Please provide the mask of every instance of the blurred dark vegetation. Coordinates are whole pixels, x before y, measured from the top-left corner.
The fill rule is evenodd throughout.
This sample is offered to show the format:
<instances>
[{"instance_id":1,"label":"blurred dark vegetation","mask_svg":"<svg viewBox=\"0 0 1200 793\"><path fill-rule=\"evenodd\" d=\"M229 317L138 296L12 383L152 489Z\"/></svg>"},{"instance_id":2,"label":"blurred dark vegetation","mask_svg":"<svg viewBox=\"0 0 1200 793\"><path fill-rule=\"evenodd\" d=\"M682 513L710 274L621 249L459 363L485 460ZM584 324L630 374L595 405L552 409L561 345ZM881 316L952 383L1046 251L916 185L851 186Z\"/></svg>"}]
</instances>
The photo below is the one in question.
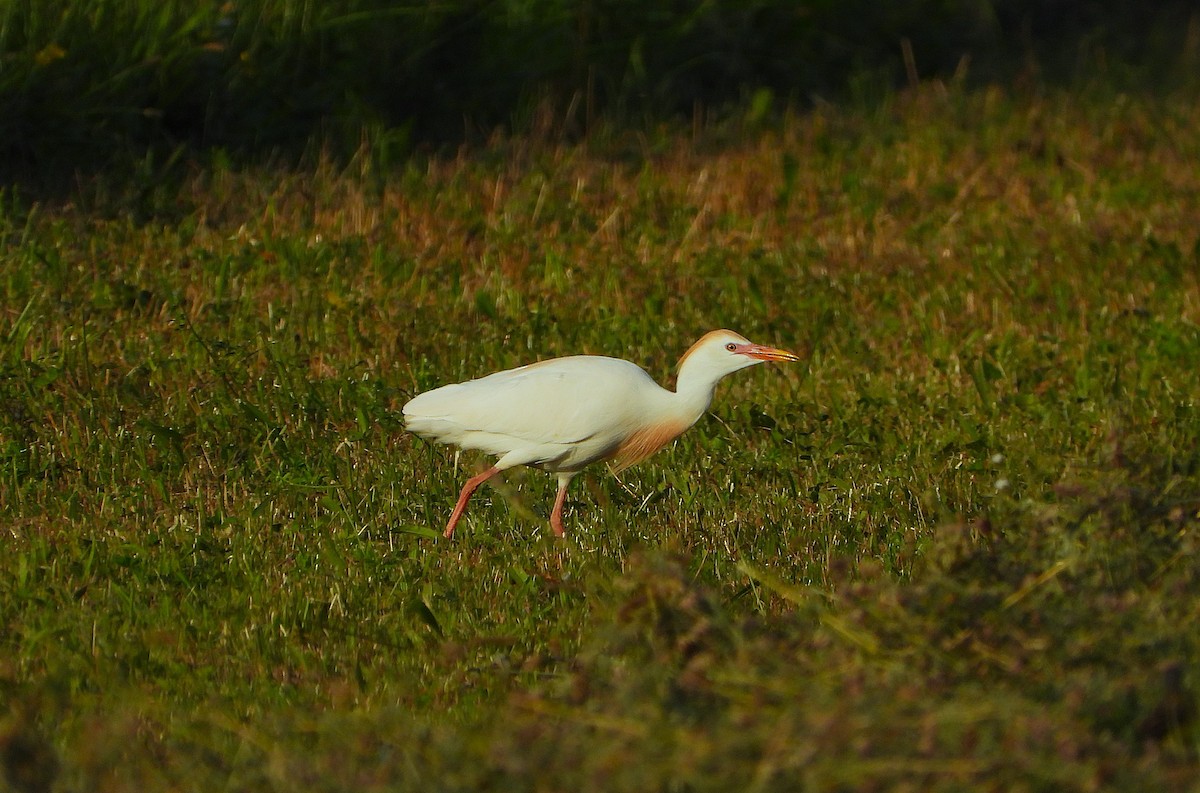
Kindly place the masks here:
<instances>
[{"instance_id":1,"label":"blurred dark vegetation","mask_svg":"<svg viewBox=\"0 0 1200 793\"><path fill-rule=\"evenodd\" d=\"M915 79L1036 86L1101 82L1125 90L1160 90L1191 80L1200 59L1200 18L1192 2L1170 0L1149 4L1132 0L900 0L882 3L862 0L724 0L648 3L637 0L300 0L244 0L222 4L165 0L0 0L0 163L16 169L90 163L151 150L207 149L257 157L319 145L340 154L358 149L365 140L404 156L415 146L440 146L485 138L500 127L520 135L550 118L558 134L583 135L597 122L624 126L677 118L710 118L743 106L764 113L826 101L871 101Z\"/></svg>"}]
</instances>

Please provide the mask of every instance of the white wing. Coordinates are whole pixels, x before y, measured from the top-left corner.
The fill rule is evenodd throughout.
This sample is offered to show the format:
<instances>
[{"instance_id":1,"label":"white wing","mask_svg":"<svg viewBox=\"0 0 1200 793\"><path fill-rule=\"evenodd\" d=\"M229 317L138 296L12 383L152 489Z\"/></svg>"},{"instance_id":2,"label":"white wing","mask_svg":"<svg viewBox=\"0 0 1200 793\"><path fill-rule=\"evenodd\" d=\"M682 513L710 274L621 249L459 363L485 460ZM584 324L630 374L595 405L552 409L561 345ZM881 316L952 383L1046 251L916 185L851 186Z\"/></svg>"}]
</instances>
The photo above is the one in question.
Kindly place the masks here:
<instances>
[{"instance_id":1,"label":"white wing","mask_svg":"<svg viewBox=\"0 0 1200 793\"><path fill-rule=\"evenodd\" d=\"M537 464L569 455L562 467L586 464L611 452L643 415L650 401L663 391L643 369L625 360L596 356L575 356L547 361L497 373L475 380L445 386L419 395L403 406L407 429L423 437L501 455L526 451L520 462Z\"/></svg>"}]
</instances>

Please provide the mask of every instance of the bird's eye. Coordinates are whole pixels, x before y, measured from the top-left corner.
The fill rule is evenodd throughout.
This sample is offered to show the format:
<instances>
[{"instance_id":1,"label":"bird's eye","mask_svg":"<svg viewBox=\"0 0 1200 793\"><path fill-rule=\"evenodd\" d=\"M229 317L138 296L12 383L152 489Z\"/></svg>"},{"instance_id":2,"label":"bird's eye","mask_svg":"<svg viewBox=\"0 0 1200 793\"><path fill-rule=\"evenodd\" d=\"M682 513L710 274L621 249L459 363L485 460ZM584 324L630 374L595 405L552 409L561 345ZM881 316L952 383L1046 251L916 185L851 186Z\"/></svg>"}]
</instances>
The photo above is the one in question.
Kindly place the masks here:
<instances>
[{"instance_id":1,"label":"bird's eye","mask_svg":"<svg viewBox=\"0 0 1200 793\"><path fill-rule=\"evenodd\" d=\"M725 344L725 349L731 352L735 352L737 349L737 344L732 342Z\"/></svg>"}]
</instances>

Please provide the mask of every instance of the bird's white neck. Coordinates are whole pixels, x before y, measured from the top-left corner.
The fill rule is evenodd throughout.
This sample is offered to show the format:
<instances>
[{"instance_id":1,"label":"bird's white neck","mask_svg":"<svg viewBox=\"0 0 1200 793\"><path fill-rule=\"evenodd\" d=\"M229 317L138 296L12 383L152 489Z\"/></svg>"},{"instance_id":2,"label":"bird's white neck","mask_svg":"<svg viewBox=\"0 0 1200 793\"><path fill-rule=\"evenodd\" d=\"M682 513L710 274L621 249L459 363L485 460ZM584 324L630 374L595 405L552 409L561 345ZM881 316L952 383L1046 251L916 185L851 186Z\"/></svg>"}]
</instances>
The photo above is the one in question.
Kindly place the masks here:
<instances>
[{"instance_id":1,"label":"bird's white neck","mask_svg":"<svg viewBox=\"0 0 1200 793\"><path fill-rule=\"evenodd\" d=\"M690 365L693 361L685 360L679 369L673 401L673 406L680 418L687 421L689 427L701 418L712 402L716 386L724 374L715 374L705 366Z\"/></svg>"}]
</instances>

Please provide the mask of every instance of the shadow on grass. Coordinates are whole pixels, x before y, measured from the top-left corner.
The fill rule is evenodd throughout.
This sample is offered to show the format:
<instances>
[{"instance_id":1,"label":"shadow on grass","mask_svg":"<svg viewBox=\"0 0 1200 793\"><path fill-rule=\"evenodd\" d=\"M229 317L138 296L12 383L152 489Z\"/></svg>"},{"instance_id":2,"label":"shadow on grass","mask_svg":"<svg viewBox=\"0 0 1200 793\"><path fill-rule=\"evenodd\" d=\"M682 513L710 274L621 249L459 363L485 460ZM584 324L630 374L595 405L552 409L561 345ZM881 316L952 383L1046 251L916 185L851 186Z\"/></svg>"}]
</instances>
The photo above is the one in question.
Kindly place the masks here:
<instances>
[{"instance_id":1,"label":"shadow on grass","mask_svg":"<svg viewBox=\"0 0 1200 793\"><path fill-rule=\"evenodd\" d=\"M1107 465L1057 489L1056 499L1040 504L1011 503L986 519L941 529L911 580L897 580L869 562L844 568L844 581L829 592L756 581L767 607L753 614L697 581L686 560L658 550L637 554L617 581L591 581L592 629L574 659L527 658L534 681L467 722L424 723L402 707L303 714L289 711L241 720L199 714L183 719L110 716L81 731L62 751L63 775L86 789L192 789L401 790L823 790L960 789L1177 790L1197 780L1197 560L1200 496L1193 476L1174 465L1130 461L1118 450ZM30 717L11 715L0 748L6 778L15 790L48 790L61 763Z\"/></svg>"},{"instance_id":2,"label":"shadow on grass","mask_svg":"<svg viewBox=\"0 0 1200 793\"><path fill-rule=\"evenodd\" d=\"M721 789L794 790L799 780L814 789L890 789L915 782L924 790L980 786L1001 789L1167 789L1196 775L1197 545L1200 499L1194 480L1167 466L1117 460L1087 480L1061 484L1056 503L1016 504L990 520L942 528L911 581L899 581L865 564L827 596L779 587L774 616L739 616L710 591L692 583L685 561L656 555L642 556L599 609L598 630L561 683L515 697L512 718L496 735L492 755L505 773L523 780L553 778L562 789Z\"/></svg>"}]
</instances>

